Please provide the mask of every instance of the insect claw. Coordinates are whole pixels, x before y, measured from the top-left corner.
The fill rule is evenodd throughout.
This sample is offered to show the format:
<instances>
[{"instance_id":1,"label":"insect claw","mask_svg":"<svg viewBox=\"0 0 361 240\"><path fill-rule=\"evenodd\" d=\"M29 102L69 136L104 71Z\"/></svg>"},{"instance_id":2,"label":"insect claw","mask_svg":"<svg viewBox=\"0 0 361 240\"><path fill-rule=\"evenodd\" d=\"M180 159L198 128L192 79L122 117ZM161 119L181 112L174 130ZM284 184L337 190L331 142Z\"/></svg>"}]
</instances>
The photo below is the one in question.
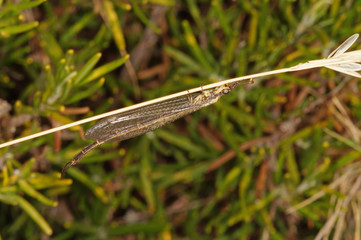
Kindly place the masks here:
<instances>
[{"instance_id":1,"label":"insect claw","mask_svg":"<svg viewBox=\"0 0 361 240\"><path fill-rule=\"evenodd\" d=\"M77 161L74 159L71 161L70 161L67 163L66 164L63 168L61 174L61 178L63 178L66 172L71 166L76 165Z\"/></svg>"}]
</instances>

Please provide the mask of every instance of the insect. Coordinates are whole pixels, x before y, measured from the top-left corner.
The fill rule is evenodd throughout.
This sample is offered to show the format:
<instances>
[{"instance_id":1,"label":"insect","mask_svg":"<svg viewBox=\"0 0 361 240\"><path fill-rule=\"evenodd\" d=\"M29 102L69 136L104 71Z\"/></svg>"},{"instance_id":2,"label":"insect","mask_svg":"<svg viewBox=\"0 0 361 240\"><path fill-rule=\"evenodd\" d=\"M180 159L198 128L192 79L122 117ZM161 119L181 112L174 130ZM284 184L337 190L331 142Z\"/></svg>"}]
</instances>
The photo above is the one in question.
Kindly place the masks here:
<instances>
[{"instance_id":1,"label":"insect","mask_svg":"<svg viewBox=\"0 0 361 240\"><path fill-rule=\"evenodd\" d=\"M217 87L214 89L191 94L188 96L185 95L160 102L148 105L113 116L101 120L85 132L85 138L95 140L93 143L83 148L78 154L74 156L73 160L67 163L62 170L62 177L68 169L75 164L88 153L95 148L106 142L120 141L132 138L154 130L193 112L217 102L221 96L228 93L235 87L242 83L234 83L231 85L227 84ZM252 83L252 78L251 80L245 83Z\"/></svg>"}]
</instances>

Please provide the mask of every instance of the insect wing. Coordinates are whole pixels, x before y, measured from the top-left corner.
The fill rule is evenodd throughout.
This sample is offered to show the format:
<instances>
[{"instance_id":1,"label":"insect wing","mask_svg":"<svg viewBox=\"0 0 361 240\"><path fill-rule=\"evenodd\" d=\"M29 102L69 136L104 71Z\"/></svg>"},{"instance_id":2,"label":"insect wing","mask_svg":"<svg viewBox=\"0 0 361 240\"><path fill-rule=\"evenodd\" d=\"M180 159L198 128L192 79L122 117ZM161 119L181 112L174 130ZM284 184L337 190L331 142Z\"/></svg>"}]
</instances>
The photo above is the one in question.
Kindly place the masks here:
<instances>
[{"instance_id":1,"label":"insect wing","mask_svg":"<svg viewBox=\"0 0 361 240\"><path fill-rule=\"evenodd\" d=\"M164 121L175 120L170 116L178 116L180 112L192 112L201 108L200 105L192 105L189 98L193 98L200 94L193 94L189 96L183 96L158 103L139 108L100 120L85 133L85 138L95 140L111 138L112 136L112 141L124 140L144 133L152 130L162 125L162 118ZM152 127L152 122L156 122L158 124ZM143 127L146 126L150 126L150 128ZM137 132L142 126L143 128ZM115 139L114 135L118 135Z\"/></svg>"}]
</instances>

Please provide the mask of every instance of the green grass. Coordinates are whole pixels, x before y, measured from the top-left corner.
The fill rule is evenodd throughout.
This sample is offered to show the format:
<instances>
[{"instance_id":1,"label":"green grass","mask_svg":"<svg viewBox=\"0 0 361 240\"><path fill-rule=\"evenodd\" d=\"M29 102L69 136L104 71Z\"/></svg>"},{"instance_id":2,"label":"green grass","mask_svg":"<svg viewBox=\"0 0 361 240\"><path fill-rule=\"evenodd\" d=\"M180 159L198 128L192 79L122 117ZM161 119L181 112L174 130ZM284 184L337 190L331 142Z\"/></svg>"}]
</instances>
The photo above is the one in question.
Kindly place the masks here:
<instances>
[{"instance_id":1,"label":"green grass","mask_svg":"<svg viewBox=\"0 0 361 240\"><path fill-rule=\"evenodd\" d=\"M360 188L360 80L325 69L312 69L305 71L283 74L255 80L255 84L239 87L213 105L155 131L120 143L107 143L94 150L68 171L66 178L59 179L61 167L91 141L82 139L82 133L94 123L86 124L0 150L0 239L39 239L51 234L50 239L123 239L127 236L136 239L309 239L328 236L338 239L351 239L360 234L360 204L358 194ZM0 1L0 142L4 142L114 109L228 78L292 66L310 60L325 57L350 35L361 32L360 0L344 5L339 1L242 1L199 0L105 1Z\"/></svg>"}]
</instances>

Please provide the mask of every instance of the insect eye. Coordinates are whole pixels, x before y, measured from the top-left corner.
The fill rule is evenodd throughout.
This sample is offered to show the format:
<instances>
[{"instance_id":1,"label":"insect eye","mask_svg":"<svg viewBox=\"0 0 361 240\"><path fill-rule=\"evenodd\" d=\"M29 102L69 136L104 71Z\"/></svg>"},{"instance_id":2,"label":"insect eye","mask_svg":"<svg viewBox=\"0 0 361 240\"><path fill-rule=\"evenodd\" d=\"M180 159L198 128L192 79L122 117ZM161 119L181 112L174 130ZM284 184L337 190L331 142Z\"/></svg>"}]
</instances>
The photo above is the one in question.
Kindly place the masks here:
<instances>
[{"instance_id":1,"label":"insect eye","mask_svg":"<svg viewBox=\"0 0 361 240\"><path fill-rule=\"evenodd\" d=\"M228 94L231 90L228 83L227 85L226 83L225 87L222 92L224 94Z\"/></svg>"}]
</instances>

